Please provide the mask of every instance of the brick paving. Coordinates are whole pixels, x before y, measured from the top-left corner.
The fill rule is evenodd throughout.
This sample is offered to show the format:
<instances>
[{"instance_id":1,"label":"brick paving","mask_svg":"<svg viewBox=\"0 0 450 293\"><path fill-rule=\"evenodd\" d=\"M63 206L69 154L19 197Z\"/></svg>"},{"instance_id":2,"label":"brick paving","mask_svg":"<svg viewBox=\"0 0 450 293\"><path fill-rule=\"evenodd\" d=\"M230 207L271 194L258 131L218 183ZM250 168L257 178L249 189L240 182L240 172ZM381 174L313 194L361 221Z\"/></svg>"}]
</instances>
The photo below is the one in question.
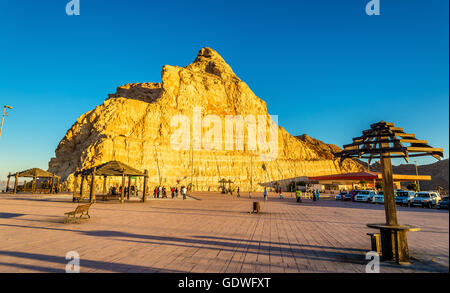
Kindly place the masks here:
<instances>
[{"instance_id":1,"label":"brick paving","mask_svg":"<svg viewBox=\"0 0 450 293\"><path fill-rule=\"evenodd\" d=\"M0 272L64 272L66 264L65 256L68 251L77 251L80 256L81 272L120 272L267 273L304 273L365 272L366 263L365 253L370 250L370 241L366 233L375 231L366 227L367 223L384 223L384 207L380 205L337 201L322 199L317 202L306 200L300 205L287 193L282 201L273 193L267 202L263 202L261 193L254 195L252 199L213 193L194 193L194 197L184 201L180 199L152 199L144 204L136 202L121 204L115 202L97 203L90 209L91 219L77 224L63 224L64 213L76 208L69 195L48 196L44 195L0 195ZM448 211L398 207L398 216L400 223L420 226L422 231L408 233L412 264L408 266L398 266L389 262L382 262L380 272L449 272L449 219ZM254 200L262 201L262 214L249 214Z\"/></svg>"}]
</instances>

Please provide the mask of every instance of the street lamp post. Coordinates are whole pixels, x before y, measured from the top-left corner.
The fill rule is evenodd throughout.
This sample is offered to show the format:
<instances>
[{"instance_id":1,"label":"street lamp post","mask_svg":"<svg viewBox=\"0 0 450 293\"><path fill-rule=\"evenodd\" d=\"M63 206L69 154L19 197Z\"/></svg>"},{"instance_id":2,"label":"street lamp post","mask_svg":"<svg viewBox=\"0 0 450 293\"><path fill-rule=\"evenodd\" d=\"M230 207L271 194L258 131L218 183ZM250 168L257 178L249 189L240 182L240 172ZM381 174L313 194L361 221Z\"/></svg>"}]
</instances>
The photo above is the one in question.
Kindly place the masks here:
<instances>
[{"instance_id":1,"label":"street lamp post","mask_svg":"<svg viewBox=\"0 0 450 293\"><path fill-rule=\"evenodd\" d=\"M2 114L2 119L0 127L0 138L1 136L4 123L5 116L6 117L8 116L7 109L13 109L13 107L6 105L4 107L3 116Z\"/></svg>"},{"instance_id":2,"label":"street lamp post","mask_svg":"<svg viewBox=\"0 0 450 293\"><path fill-rule=\"evenodd\" d=\"M417 161L414 161L415 166L416 170L416 176L418 176L418 170ZM417 184L418 191L420 191L420 184L418 180L416 180L416 184Z\"/></svg>"}]
</instances>

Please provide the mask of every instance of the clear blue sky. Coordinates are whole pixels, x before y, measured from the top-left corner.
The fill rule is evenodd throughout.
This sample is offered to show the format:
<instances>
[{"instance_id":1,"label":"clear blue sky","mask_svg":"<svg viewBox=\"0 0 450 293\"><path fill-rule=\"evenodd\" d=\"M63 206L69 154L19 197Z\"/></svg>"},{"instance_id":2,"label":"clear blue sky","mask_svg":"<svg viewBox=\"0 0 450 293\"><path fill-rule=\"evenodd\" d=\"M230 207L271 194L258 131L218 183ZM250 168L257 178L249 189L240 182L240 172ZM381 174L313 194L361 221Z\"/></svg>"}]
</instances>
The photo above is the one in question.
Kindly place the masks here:
<instances>
[{"instance_id":1,"label":"clear blue sky","mask_svg":"<svg viewBox=\"0 0 450 293\"><path fill-rule=\"evenodd\" d=\"M381 0L381 16L366 16L365 11L366 0L255 1L235 0L219 1L81 0L81 15L68 17L65 13L66 0L28 0L14 1L0 0L0 103L15 106L6 121L0 144L0 179L4 179L8 170L14 171L37 166L45 169L59 142L78 117L103 102L108 93L114 93L117 86L132 82L159 82L161 67L166 64L184 66L192 62L200 48L208 46L217 50L258 96L267 102L270 114L279 115L279 124L295 135L306 133L313 137L341 146L350 142L372 123L382 120L391 121L422 138L428 139L434 147L444 147L446 158L449 151L449 77L448 0Z\"/></svg>"}]
</instances>

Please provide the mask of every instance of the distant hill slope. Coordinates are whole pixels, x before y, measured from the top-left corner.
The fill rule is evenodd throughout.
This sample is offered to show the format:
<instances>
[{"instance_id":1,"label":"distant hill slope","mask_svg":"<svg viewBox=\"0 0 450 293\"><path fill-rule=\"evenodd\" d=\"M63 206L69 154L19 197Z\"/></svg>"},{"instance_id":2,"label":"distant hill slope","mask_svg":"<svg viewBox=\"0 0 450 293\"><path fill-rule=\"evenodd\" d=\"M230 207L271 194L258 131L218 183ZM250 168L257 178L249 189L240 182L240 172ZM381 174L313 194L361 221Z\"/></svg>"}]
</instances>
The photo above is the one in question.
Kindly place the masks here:
<instances>
[{"instance_id":1,"label":"distant hill slope","mask_svg":"<svg viewBox=\"0 0 450 293\"><path fill-rule=\"evenodd\" d=\"M327 144L317 139L311 137L306 134L303 134L295 137L306 143L312 149L325 158L329 159L333 159L335 158L334 153L341 151L342 149L337 146L333 144Z\"/></svg>"},{"instance_id":2,"label":"distant hill slope","mask_svg":"<svg viewBox=\"0 0 450 293\"><path fill-rule=\"evenodd\" d=\"M418 165L418 175L430 175L433 179L430 181L421 181L420 184L421 190L436 190L438 186L443 188L448 191L449 189L449 159L445 159L432 164L424 165ZM393 166L393 172L396 174L408 174L412 175L416 174L415 164L402 164L397 166ZM372 164L370 169L371 171L380 172L381 168L380 163L376 162L377 163Z\"/></svg>"}]
</instances>

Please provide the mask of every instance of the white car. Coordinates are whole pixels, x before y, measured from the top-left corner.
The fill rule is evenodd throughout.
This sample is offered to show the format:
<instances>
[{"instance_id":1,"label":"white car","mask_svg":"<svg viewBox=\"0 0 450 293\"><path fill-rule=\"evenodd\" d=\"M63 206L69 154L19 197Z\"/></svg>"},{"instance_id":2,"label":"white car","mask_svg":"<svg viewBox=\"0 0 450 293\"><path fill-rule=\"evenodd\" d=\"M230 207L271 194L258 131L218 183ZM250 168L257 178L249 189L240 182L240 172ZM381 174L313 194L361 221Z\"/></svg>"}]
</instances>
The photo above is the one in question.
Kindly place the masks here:
<instances>
[{"instance_id":1,"label":"white car","mask_svg":"<svg viewBox=\"0 0 450 293\"><path fill-rule=\"evenodd\" d=\"M377 195L374 197L373 202L373 203L378 204L384 204L384 193L383 191L379 191ZM394 192L395 199L397 199L398 194L404 190L399 190L395 189Z\"/></svg>"},{"instance_id":2,"label":"white car","mask_svg":"<svg viewBox=\"0 0 450 293\"><path fill-rule=\"evenodd\" d=\"M345 200L345 195L346 197L347 193L348 192L345 191L341 192L337 195L335 197L336 200Z\"/></svg>"},{"instance_id":3,"label":"white car","mask_svg":"<svg viewBox=\"0 0 450 293\"><path fill-rule=\"evenodd\" d=\"M402 205L411 206L413 200L416 196L416 192L414 191L401 190L396 193L395 200L396 204Z\"/></svg>"},{"instance_id":4,"label":"white car","mask_svg":"<svg viewBox=\"0 0 450 293\"><path fill-rule=\"evenodd\" d=\"M431 192L426 191L422 192L418 192L415 197L412 201L412 206L418 206L432 208L437 205L441 199L438 193L436 192Z\"/></svg>"},{"instance_id":5,"label":"white car","mask_svg":"<svg viewBox=\"0 0 450 293\"><path fill-rule=\"evenodd\" d=\"M376 194L373 200L373 203L378 204L384 204L384 196L383 191L379 191L377 195Z\"/></svg>"},{"instance_id":6,"label":"white car","mask_svg":"<svg viewBox=\"0 0 450 293\"><path fill-rule=\"evenodd\" d=\"M354 201L361 202L372 202L376 194L376 192L372 190L356 190L355 193L354 197Z\"/></svg>"}]
</instances>

